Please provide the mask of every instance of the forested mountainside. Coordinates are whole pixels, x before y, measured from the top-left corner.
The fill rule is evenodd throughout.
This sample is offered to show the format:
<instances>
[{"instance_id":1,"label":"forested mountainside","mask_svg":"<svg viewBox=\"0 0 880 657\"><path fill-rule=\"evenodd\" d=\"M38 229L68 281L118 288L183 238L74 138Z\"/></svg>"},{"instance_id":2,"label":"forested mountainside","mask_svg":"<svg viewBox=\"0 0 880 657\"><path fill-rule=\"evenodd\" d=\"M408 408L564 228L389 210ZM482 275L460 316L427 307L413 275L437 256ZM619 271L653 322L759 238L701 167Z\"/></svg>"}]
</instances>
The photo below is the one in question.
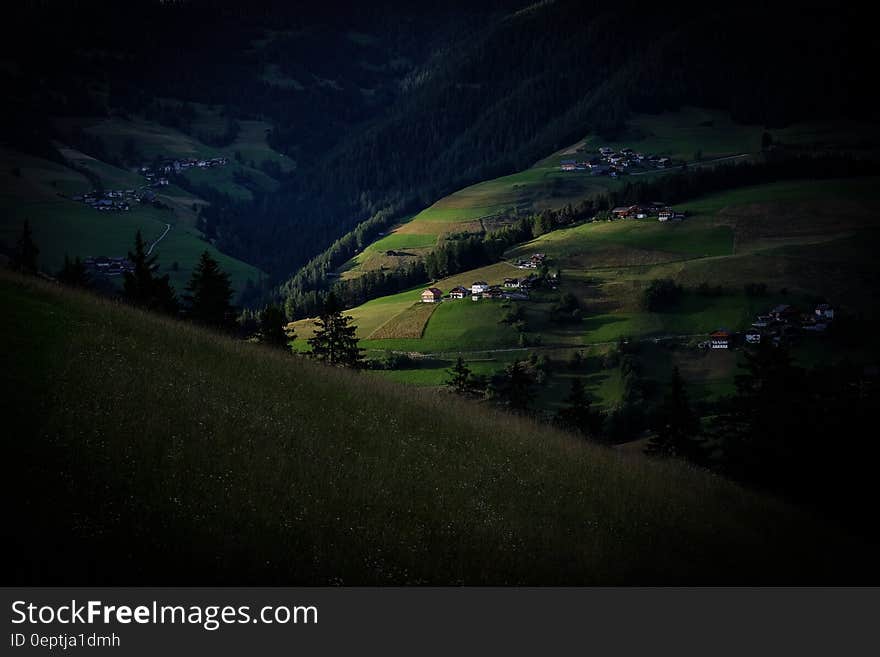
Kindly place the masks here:
<instances>
[{"instance_id":1,"label":"forested mountainside","mask_svg":"<svg viewBox=\"0 0 880 657\"><path fill-rule=\"evenodd\" d=\"M804 119L865 115L874 111L848 97L853 78L861 77L869 41L853 35L843 18L816 11L789 17L741 5L721 11L624 4L612 8L592 3L547 3L497 22L465 50L451 54L422 75L420 86L393 106L389 117L343 143L323 159L313 180L320 187L316 197L334 197L359 210L352 218L373 217L285 287L289 292L322 285L321 273L339 266L405 212L421 209L447 193L478 180L526 168L536 160L591 133L611 139L626 131L626 120L634 112L657 112L691 104L728 109L735 120L773 127ZM744 44L741 37L746 27L760 36ZM653 14L650 20L633 20L646 12ZM756 85L754 71L765 71ZM826 90L821 95L814 92L818 83ZM704 63L711 52L712 68Z\"/></svg>"},{"instance_id":2,"label":"forested mountainside","mask_svg":"<svg viewBox=\"0 0 880 657\"><path fill-rule=\"evenodd\" d=\"M16 90L5 109L5 140L23 149L51 155L51 139L60 136L52 116L141 113L186 132L193 103L221 105L228 123L202 140L223 142L241 119L264 119L273 125L268 143L297 162L278 190L244 200L208 193L202 228L219 249L258 266L280 281L371 216L374 225L422 207L466 183L516 170L589 132L611 137L623 129L632 111L658 111L686 104L726 108L738 120L777 126L798 119L871 114L875 108L849 95L863 86L865 63L876 59L876 41L844 11L801 6L797 13L745 3L723 8L659 4L562 1L534 4L507 1L445 2L428 9L392 2L380 3L367 12L347 3L248 3L247 8L205 1L165 3L32 3L4 21L15 38L4 39L3 86ZM79 147L101 148L94 141Z\"/></svg>"}]
</instances>

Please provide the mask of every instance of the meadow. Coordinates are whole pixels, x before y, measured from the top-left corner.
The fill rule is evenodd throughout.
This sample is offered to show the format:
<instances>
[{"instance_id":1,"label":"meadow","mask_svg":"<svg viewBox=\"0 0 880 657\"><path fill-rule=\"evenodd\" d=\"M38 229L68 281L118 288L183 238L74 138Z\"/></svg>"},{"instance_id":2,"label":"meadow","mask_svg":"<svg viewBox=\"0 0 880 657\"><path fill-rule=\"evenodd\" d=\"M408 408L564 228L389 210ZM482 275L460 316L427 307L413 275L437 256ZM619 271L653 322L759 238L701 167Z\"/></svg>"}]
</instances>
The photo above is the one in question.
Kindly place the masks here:
<instances>
[{"instance_id":1,"label":"meadow","mask_svg":"<svg viewBox=\"0 0 880 657\"><path fill-rule=\"evenodd\" d=\"M559 169L560 160L573 158L584 152L595 153L601 145L618 149L629 147L645 153L665 156L691 163L761 153L764 132L776 142L802 147L831 148L859 148L864 140L854 142L853 135L877 135L874 125L851 122L802 122L780 129L734 123L726 112L686 106L677 110L654 115L638 114L631 118L623 137L610 142L591 135L536 162L531 168L509 175L480 182L449 194L415 215L404 219L386 235L367 247L338 270L344 279L356 277L362 272L384 267L393 268L423 255L445 235L452 233L477 233L497 228L510 218L550 208L556 209L618 186L623 182L605 177L592 177L586 172L564 172ZM781 184L762 198L751 197L752 202L804 200L804 184ZM733 203L750 197L756 190L744 189L716 199L716 203ZM385 251L411 247L413 252L401 257L387 257ZM692 212L712 212L713 208L698 203L685 206ZM815 193L823 199L821 188L833 188L834 182L824 181ZM649 172L650 177L664 172Z\"/></svg>"},{"instance_id":2,"label":"meadow","mask_svg":"<svg viewBox=\"0 0 880 657\"><path fill-rule=\"evenodd\" d=\"M99 212L69 198L92 190L92 183L80 172L57 163L0 148L0 241L10 249L17 239L24 219L30 221L40 253L40 266L51 274L61 269L65 257L123 256L132 248L136 231L140 229L147 244L151 244L161 236L169 223L173 227L155 248L162 273L168 273L178 293L182 292L201 253L208 250L230 276L234 288L240 292L249 280L256 282L264 275L259 269L220 252L203 237L196 227L197 216L192 207L206 203L175 185L162 188L157 198L171 210L159 209L149 205L134 204L129 212ZM145 181L140 175L98 160L71 148L61 146L60 151L67 161L80 168L86 168L99 176L106 189L140 189ZM222 169L215 169L206 175L212 175Z\"/></svg>"},{"instance_id":3,"label":"meadow","mask_svg":"<svg viewBox=\"0 0 880 657\"><path fill-rule=\"evenodd\" d=\"M833 526L791 506L675 461L657 461L596 446L521 417L498 413L463 400L315 363L35 280L1 274L0 293L7 316L3 324L5 417L10 436L6 464L15 464L6 481L18 492L4 526L16 530L4 540L15 562L12 583L143 584L543 584L812 584L874 581L872 552Z\"/></svg>"},{"instance_id":4,"label":"meadow","mask_svg":"<svg viewBox=\"0 0 880 657\"><path fill-rule=\"evenodd\" d=\"M378 375L423 386L441 386L457 352L469 359L492 358L480 366L484 372L499 372L512 358L523 358L531 351L566 361L576 351L608 348L623 338L648 343L673 339L688 346L671 360L654 349L649 376L656 381L667 382L673 363L679 366L697 398L714 398L731 391L736 367L710 365L725 358L718 354L707 356L694 346L717 328L740 331L749 327L757 315L782 302L806 308L818 298L826 298L846 311L871 318L877 312L864 281L880 280L874 256L879 234L875 220L880 194L877 178L841 180L791 181L752 186L701 197L677 206L689 214L685 221L662 223L650 219L586 223L548 233L514 248L504 255L508 261L542 251L561 275L560 291L577 296L585 318L578 324L560 324L550 320L554 294L540 293L522 304L526 312L526 335L532 347L520 350L509 328L496 322L503 312L502 301L467 303L455 314L451 332L438 330L458 302L444 303L427 324L420 339L378 339L386 334L371 334L379 318L393 327L396 316L417 302L421 288L373 300L348 312L362 329L363 344L371 357L387 350L443 355L398 372L381 371ZM654 278L671 278L686 288L681 303L665 312L646 312L641 305L642 289ZM579 374L595 402L607 408L618 402L621 391L618 371L595 368ZM504 277L524 275L506 261L432 283L443 291L478 280L500 283ZM536 406L552 412L566 395L572 374L554 370L540 391ZM744 293L746 283L765 283L768 292L760 297ZM711 289L706 293L697 292L703 283ZM710 366L691 367L698 361Z\"/></svg>"},{"instance_id":5,"label":"meadow","mask_svg":"<svg viewBox=\"0 0 880 657\"><path fill-rule=\"evenodd\" d=\"M278 183L259 168L265 160L274 163L284 172L294 171L297 165L293 160L271 149L266 140L266 133L272 126L264 121L248 120L239 121L241 128L234 142L224 147L209 146L194 136L139 116L133 116L128 118L114 117L57 118L55 123L63 135L75 128L100 139L107 152L118 158L122 153L126 142L131 140L144 160L149 161L155 158L204 158L225 156L230 160L226 166L208 170L189 170L184 176L195 185L206 185L237 199L248 200L254 198L249 186L235 180L236 175L247 177L256 189L268 192L275 191ZM196 116L191 128L194 134L219 133L225 129L226 121L217 108L202 104L192 103Z\"/></svg>"},{"instance_id":6,"label":"meadow","mask_svg":"<svg viewBox=\"0 0 880 657\"><path fill-rule=\"evenodd\" d=\"M241 291L248 280L258 281L263 274L258 269L222 253L201 238L195 230L182 223L178 224L173 214L150 207L136 206L128 213L100 213L85 205L65 199L29 202L0 195L0 208L3 218L0 224L0 240L9 245L14 244L21 232L22 223L26 218L30 223L35 241L40 249L39 261L41 268L53 274L61 268L65 256L124 256L133 247L136 230L140 230L147 244L151 244L165 232L166 224L171 223L172 228L153 251L159 257L160 273L168 273L177 292L182 292L202 251L209 251L229 275L235 289Z\"/></svg>"}]
</instances>

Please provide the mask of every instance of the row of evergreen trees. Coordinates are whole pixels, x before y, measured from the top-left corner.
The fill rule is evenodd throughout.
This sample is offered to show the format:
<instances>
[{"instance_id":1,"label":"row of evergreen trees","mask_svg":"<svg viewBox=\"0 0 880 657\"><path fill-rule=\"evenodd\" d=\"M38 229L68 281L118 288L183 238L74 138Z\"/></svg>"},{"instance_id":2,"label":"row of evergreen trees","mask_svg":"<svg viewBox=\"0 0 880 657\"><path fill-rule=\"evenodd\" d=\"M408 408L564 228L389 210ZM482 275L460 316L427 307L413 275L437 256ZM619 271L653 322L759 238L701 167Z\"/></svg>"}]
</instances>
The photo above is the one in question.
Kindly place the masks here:
<instances>
[{"instance_id":1,"label":"row of evergreen trees","mask_svg":"<svg viewBox=\"0 0 880 657\"><path fill-rule=\"evenodd\" d=\"M141 232L136 231L133 250L127 253L132 269L124 273L122 296L127 302L150 311L176 316L181 315L200 324L228 332L234 331L238 326L232 299L233 291L229 277L207 250L203 252L192 274L181 304L167 274L158 275L158 254L149 254ZM342 307L334 295L329 294L321 310L313 337L308 340L313 358L331 364L359 368L363 363L363 351L359 346L352 318L342 313ZM281 308L269 304L259 314L260 342L288 350L296 335L287 326L287 318ZM29 222L25 221L11 258L13 270L34 275L39 274L38 251ZM58 281L71 286L86 288L93 284L89 273L79 257L72 261L66 256L64 265L56 277Z\"/></svg>"},{"instance_id":2,"label":"row of evergreen trees","mask_svg":"<svg viewBox=\"0 0 880 657\"><path fill-rule=\"evenodd\" d=\"M228 275L207 250L203 252L192 274L181 303L172 285L168 274L158 274L158 254L149 254L146 244L139 229L134 237L134 248L127 254L132 269L123 273L122 297L131 304L152 311L175 315L183 313L187 318L205 325L224 330L231 330L236 323L235 309L232 303L234 292ZM30 223L25 219L10 260L13 270L36 275L40 273L39 260L39 249L34 239ZM56 279L65 284L78 287L90 287L95 283L79 256L73 260L65 256L64 266L57 272Z\"/></svg>"}]
</instances>

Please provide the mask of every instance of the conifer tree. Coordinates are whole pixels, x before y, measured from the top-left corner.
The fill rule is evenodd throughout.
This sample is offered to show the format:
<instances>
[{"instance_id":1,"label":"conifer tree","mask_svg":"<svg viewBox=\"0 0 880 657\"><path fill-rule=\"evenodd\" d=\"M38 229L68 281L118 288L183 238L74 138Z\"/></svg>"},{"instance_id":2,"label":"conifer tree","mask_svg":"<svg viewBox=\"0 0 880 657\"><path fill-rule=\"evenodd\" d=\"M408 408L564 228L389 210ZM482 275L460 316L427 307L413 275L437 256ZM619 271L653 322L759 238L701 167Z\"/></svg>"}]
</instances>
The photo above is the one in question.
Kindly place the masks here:
<instances>
[{"instance_id":1,"label":"conifer tree","mask_svg":"<svg viewBox=\"0 0 880 657\"><path fill-rule=\"evenodd\" d=\"M802 437L810 433L813 420L808 386L804 371L792 363L789 352L782 346L777 347L768 341L762 341L755 350L745 353L745 373L734 377L737 390L728 410L714 419L714 428L720 440L725 466L734 476L769 481L783 472L792 458L801 448Z\"/></svg>"},{"instance_id":2,"label":"conifer tree","mask_svg":"<svg viewBox=\"0 0 880 657\"><path fill-rule=\"evenodd\" d=\"M34 241L29 221L25 219L22 226L22 231L17 241L13 254L11 263L14 270L30 274L36 274L38 271L38 261L39 249Z\"/></svg>"},{"instance_id":3,"label":"conifer tree","mask_svg":"<svg viewBox=\"0 0 880 657\"><path fill-rule=\"evenodd\" d=\"M677 367L673 367L671 389L658 411L656 433L650 440L645 450L648 454L682 457L698 463L702 460L703 453L699 419L691 408L683 380Z\"/></svg>"},{"instance_id":4,"label":"conifer tree","mask_svg":"<svg viewBox=\"0 0 880 657\"><path fill-rule=\"evenodd\" d=\"M202 254L187 286L187 293L184 298L188 304L188 316L198 322L218 328L231 328L234 322L234 309L231 303L233 291L228 275L220 267L216 261L206 249Z\"/></svg>"},{"instance_id":5,"label":"conifer tree","mask_svg":"<svg viewBox=\"0 0 880 657\"><path fill-rule=\"evenodd\" d=\"M527 411L534 396L533 383L532 377L521 362L516 361L506 369L506 386L505 395L511 409L522 411Z\"/></svg>"},{"instance_id":6,"label":"conifer tree","mask_svg":"<svg viewBox=\"0 0 880 657\"><path fill-rule=\"evenodd\" d=\"M75 287L89 287L91 280L85 266L77 255L74 261L71 261L68 255L65 255L64 265L57 275L58 280L63 283Z\"/></svg>"},{"instance_id":7,"label":"conifer tree","mask_svg":"<svg viewBox=\"0 0 880 657\"><path fill-rule=\"evenodd\" d=\"M460 394L466 393L469 388L471 376L471 371L467 366L461 356L459 356L454 366L446 372L451 376L445 383L455 391Z\"/></svg>"},{"instance_id":8,"label":"conifer tree","mask_svg":"<svg viewBox=\"0 0 880 657\"><path fill-rule=\"evenodd\" d=\"M557 419L563 426L581 433L586 436L597 437L601 430L602 418L599 412L594 410L580 378L573 378L569 394L565 401L566 406L558 412Z\"/></svg>"},{"instance_id":9,"label":"conifer tree","mask_svg":"<svg viewBox=\"0 0 880 657\"><path fill-rule=\"evenodd\" d=\"M149 309L174 314L178 309L178 302L173 288L170 283L168 275L156 276L155 271L157 267L157 255L147 255L144 241L139 229L135 236L135 244L134 251L129 251L128 258L134 270L125 272L123 290L125 298L133 304Z\"/></svg>"},{"instance_id":10,"label":"conifer tree","mask_svg":"<svg viewBox=\"0 0 880 657\"><path fill-rule=\"evenodd\" d=\"M260 314L260 329L263 342L273 346L285 349L289 349L289 342L295 339L296 335L293 331L286 328L287 320L283 311L276 305L268 305Z\"/></svg>"},{"instance_id":11,"label":"conifer tree","mask_svg":"<svg viewBox=\"0 0 880 657\"><path fill-rule=\"evenodd\" d=\"M356 336L356 326L352 324L352 318L342 314L342 308L333 292L332 292L327 295L323 308L317 321L314 336L307 341L312 349L311 354L316 358L333 365L341 365L349 367L360 367L363 358L362 350L358 345L358 340Z\"/></svg>"}]
</instances>

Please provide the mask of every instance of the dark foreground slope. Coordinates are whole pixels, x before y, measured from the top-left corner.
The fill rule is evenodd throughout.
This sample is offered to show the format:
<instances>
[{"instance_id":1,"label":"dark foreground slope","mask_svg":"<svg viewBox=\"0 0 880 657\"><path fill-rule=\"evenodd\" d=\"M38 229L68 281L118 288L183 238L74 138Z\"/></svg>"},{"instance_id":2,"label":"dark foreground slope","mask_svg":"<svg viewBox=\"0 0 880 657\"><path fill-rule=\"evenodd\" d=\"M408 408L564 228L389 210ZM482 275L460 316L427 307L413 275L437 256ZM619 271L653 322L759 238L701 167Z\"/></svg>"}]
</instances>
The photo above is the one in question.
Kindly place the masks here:
<instances>
[{"instance_id":1,"label":"dark foreground slope","mask_svg":"<svg viewBox=\"0 0 880 657\"><path fill-rule=\"evenodd\" d=\"M671 463L656 463L591 446L522 419L496 414L463 401L400 387L350 372L328 369L91 297L3 274L0 283L3 310L5 454L8 484L5 544L13 549L6 583L343 583L624 583L862 582L873 576L861 569L863 549L831 527L785 505L741 489L721 479Z\"/></svg>"}]
</instances>

